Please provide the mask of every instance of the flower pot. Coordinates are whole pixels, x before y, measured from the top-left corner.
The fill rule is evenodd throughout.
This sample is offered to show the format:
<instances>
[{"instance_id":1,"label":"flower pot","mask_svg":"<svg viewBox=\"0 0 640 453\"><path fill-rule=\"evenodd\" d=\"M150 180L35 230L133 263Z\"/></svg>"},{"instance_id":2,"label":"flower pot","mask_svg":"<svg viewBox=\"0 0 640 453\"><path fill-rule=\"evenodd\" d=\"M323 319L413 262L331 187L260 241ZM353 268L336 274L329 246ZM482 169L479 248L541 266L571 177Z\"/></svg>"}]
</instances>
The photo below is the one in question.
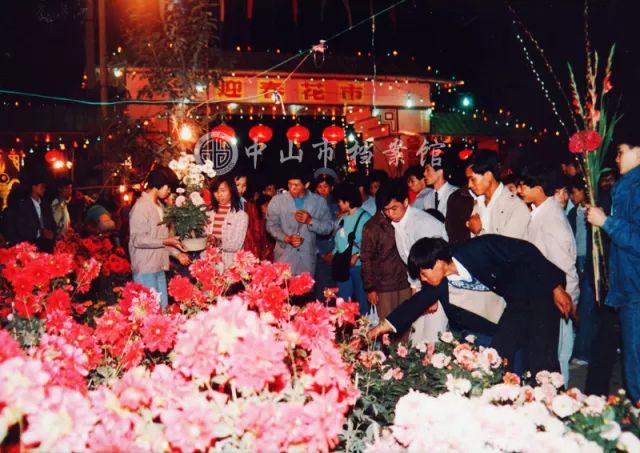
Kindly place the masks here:
<instances>
[{"instance_id":1,"label":"flower pot","mask_svg":"<svg viewBox=\"0 0 640 453\"><path fill-rule=\"evenodd\" d=\"M185 249L189 252L194 252L201 251L205 249L207 244L207 237L198 237L196 238L187 238L182 240Z\"/></svg>"}]
</instances>

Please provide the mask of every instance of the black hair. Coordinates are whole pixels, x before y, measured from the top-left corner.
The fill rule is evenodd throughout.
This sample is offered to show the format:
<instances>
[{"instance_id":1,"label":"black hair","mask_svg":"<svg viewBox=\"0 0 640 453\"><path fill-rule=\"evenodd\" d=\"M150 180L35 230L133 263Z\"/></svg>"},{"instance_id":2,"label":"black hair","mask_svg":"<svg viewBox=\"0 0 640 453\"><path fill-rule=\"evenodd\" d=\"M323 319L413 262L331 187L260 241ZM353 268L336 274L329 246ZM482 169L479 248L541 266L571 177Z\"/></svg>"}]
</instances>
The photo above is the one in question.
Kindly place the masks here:
<instances>
[{"instance_id":1,"label":"black hair","mask_svg":"<svg viewBox=\"0 0 640 453\"><path fill-rule=\"evenodd\" d=\"M532 188L540 185L546 196L553 196L556 190L561 187L558 176L555 170L547 165L541 164L532 164L534 165L527 166L522 169L519 176L519 182L520 182Z\"/></svg>"},{"instance_id":2,"label":"black hair","mask_svg":"<svg viewBox=\"0 0 640 453\"><path fill-rule=\"evenodd\" d=\"M147 178L146 185L147 189L154 189L152 188L160 189L166 185L173 191L178 187L179 181L177 176L174 171L167 167L162 166L158 166L150 172Z\"/></svg>"},{"instance_id":3,"label":"black hair","mask_svg":"<svg viewBox=\"0 0 640 453\"><path fill-rule=\"evenodd\" d=\"M438 260L442 260L448 263L452 261L452 254L450 246L445 240L439 237L432 238L423 238L417 241L411 248L407 262L408 264L409 275L414 279L418 279L420 275L420 270L425 269L432 269Z\"/></svg>"},{"instance_id":4,"label":"black hair","mask_svg":"<svg viewBox=\"0 0 640 453\"><path fill-rule=\"evenodd\" d=\"M259 195L256 201L256 205L258 213L258 215L262 217L261 207L266 204L267 204L271 201L272 197L267 195L262 194L260 195Z\"/></svg>"},{"instance_id":5,"label":"black hair","mask_svg":"<svg viewBox=\"0 0 640 453\"><path fill-rule=\"evenodd\" d=\"M472 169L473 173L482 175L487 172L491 172L496 181L500 181L500 166L498 161L497 152L485 149L478 149L471 155L467 167Z\"/></svg>"},{"instance_id":6,"label":"black hair","mask_svg":"<svg viewBox=\"0 0 640 453\"><path fill-rule=\"evenodd\" d=\"M412 175L413 176L417 178L416 179L420 180L424 178L424 171L422 167L418 165L414 165L412 166L411 166L405 171L403 175L403 179L404 179L406 183Z\"/></svg>"},{"instance_id":7,"label":"black hair","mask_svg":"<svg viewBox=\"0 0 640 453\"><path fill-rule=\"evenodd\" d=\"M370 188L373 182L379 182L381 185L390 179L388 175L384 170L373 170L366 179L365 184L365 190L370 196Z\"/></svg>"},{"instance_id":8,"label":"black hair","mask_svg":"<svg viewBox=\"0 0 640 453\"><path fill-rule=\"evenodd\" d=\"M517 185L519 182L518 178L515 174L511 173L502 178L502 183L505 185L512 184Z\"/></svg>"},{"instance_id":9,"label":"black hair","mask_svg":"<svg viewBox=\"0 0 640 453\"><path fill-rule=\"evenodd\" d=\"M640 134L635 133L637 134L629 134L621 135L616 141L617 145L619 146L625 144L629 146L631 148L636 147L640 147Z\"/></svg>"},{"instance_id":10,"label":"black hair","mask_svg":"<svg viewBox=\"0 0 640 453\"><path fill-rule=\"evenodd\" d=\"M231 195L231 199L230 203L232 211L238 211L242 210L242 204L241 199L237 190L234 179L230 175L226 175L215 178L211 184L210 188L211 196L211 204L214 211L217 212L219 208L219 204L214 194L223 183L226 183L230 191Z\"/></svg>"},{"instance_id":11,"label":"black hair","mask_svg":"<svg viewBox=\"0 0 640 453\"><path fill-rule=\"evenodd\" d=\"M303 167L299 164L291 164L285 169L286 179L287 181L294 180L300 180L304 185L310 180L308 171Z\"/></svg>"},{"instance_id":12,"label":"black hair","mask_svg":"<svg viewBox=\"0 0 640 453\"><path fill-rule=\"evenodd\" d=\"M569 190L575 189L580 190L582 191L586 189L586 185L584 181L581 176L577 176L570 179L567 185L567 186Z\"/></svg>"},{"instance_id":13,"label":"black hair","mask_svg":"<svg viewBox=\"0 0 640 453\"><path fill-rule=\"evenodd\" d=\"M394 200L403 203L408 197L408 189L406 183L401 179L391 179L387 184L382 184L376 195L376 204L378 209L382 209Z\"/></svg>"},{"instance_id":14,"label":"black hair","mask_svg":"<svg viewBox=\"0 0 640 453\"><path fill-rule=\"evenodd\" d=\"M336 201L340 201L347 202L351 208L356 208L362 206L362 197L358 189L354 184L344 182L337 185L336 186L333 192L333 197Z\"/></svg>"}]
</instances>

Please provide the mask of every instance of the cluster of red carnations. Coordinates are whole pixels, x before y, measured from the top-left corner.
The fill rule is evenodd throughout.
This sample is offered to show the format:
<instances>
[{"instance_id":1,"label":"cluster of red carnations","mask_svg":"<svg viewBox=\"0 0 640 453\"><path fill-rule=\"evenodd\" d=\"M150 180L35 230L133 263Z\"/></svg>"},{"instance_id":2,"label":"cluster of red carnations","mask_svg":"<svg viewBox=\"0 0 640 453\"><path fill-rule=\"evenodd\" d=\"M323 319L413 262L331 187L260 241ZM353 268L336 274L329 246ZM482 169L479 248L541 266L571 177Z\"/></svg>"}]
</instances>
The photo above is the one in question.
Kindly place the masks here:
<instances>
[{"instance_id":1,"label":"cluster of red carnations","mask_svg":"<svg viewBox=\"0 0 640 453\"><path fill-rule=\"evenodd\" d=\"M77 234L72 233L65 236L62 240L57 242L55 251L59 253L72 253L77 264L81 265L92 257L102 264L100 270L103 276L108 276L115 274L128 276L131 272L131 268L124 249L120 246L114 246L113 242L107 237L96 236L96 235L83 238Z\"/></svg>"},{"instance_id":2,"label":"cluster of red carnations","mask_svg":"<svg viewBox=\"0 0 640 453\"><path fill-rule=\"evenodd\" d=\"M290 297L307 293L314 283L307 274L293 277L286 265L258 261L248 253L240 252L230 269L223 271L218 251L210 248L190 266L191 277L175 277L169 284L175 302L162 312L157 294L133 282L123 286L118 304L107 307L94 326L77 322L69 293L74 290L72 283L51 289L52 282L77 270L72 256L61 253L49 256L37 253L31 246L22 245L0 254L2 273L9 282L10 299L24 298L27 292L43 292L39 315L44 321L44 332L38 345L22 349L7 330L0 330L0 443L20 424L19 448L49 451L204 451L211 447L244 451L280 451L292 449L327 451L336 445L346 414L359 395L349 368L342 359L335 335L339 327L355 323L359 306L339 299L332 305L316 301L301 307L289 304ZM35 283L15 289L16 275L27 267ZM34 275L31 266L36 260L45 268ZM234 288L234 296L224 296L224 292ZM66 292L70 299L67 305L61 292ZM97 375L111 377L98 382Z\"/></svg>"}]
</instances>

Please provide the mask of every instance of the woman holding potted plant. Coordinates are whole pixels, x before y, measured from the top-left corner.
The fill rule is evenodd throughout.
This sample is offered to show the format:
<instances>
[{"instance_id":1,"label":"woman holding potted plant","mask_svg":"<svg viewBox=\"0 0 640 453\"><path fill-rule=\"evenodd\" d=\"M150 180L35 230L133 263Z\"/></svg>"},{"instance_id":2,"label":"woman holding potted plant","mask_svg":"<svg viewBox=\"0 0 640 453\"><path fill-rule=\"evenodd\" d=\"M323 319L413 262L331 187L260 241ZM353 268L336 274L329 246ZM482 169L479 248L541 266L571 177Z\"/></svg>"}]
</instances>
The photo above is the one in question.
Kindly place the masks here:
<instances>
[{"instance_id":1,"label":"woman holding potted plant","mask_svg":"<svg viewBox=\"0 0 640 453\"><path fill-rule=\"evenodd\" d=\"M248 222L248 215L242 208L241 200L233 179L226 177L215 178L210 188L213 197L211 201L212 209L208 214L210 220L207 229L209 236L209 241L220 248L223 261L225 268L231 265L236 252L242 249L247 234Z\"/></svg>"},{"instance_id":2,"label":"woman holding potted plant","mask_svg":"<svg viewBox=\"0 0 640 453\"><path fill-rule=\"evenodd\" d=\"M179 237L171 237L167 226L163 221L164 210L161 200L166 199L179 182L176 175L171 169L164 167L156 167L149 175L146 182L146 188L130 211L129 218L130 235L129 248L133 280L148 288L156 290L160 295L160 302L162 309L166 308L168 301L165 271L169 269L169 255L173 256L179 260L181 264L188 265L190 261L188 256L184 253L184 248Z\"/></svg>"}]
</instances>

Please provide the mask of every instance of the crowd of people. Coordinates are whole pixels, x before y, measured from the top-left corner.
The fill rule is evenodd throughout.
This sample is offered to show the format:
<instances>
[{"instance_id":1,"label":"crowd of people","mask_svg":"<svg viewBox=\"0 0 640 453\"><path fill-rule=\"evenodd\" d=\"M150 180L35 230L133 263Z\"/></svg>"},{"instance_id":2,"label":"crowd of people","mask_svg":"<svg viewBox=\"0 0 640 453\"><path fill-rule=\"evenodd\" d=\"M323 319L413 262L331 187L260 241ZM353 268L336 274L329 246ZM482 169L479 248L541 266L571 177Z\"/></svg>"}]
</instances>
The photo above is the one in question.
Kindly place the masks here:
<instances>
[{"instance_id":1,"label":"crowd of people","mask_svg":"<svg viewBox=\"0 0 640 453\"><path fill-rule=\"evenodd\" d=\"M557 166L538 163L525 164L516 169L501 168L497 152L477 149L465 164L465 186L452 185L452 170L447 154L435 149L424 166L409 167L401 178L391 178L381 169L346 176L341 182L333 169L323 168L310 175L295 167L288 170L286 191L269 182L251 192L251 174L239 172L214 178L202 196L208 207L207 241L220 249L225 267L239 250L248 250L261 259L288 263L293 274L310 273L317 280L313 297L323 300L324 289L337 287L337 296L358 301L361 315L381 320L368 334L372 339L383 333L395 334L393 341L434 342L447 327L476 337L478 343L495 348L507 361L510 371L559 370L568 383L572 366L589 364L586 393L606 394L619 347L623 352L626 386L633 401L640 401L640 216L640 141L622 141L616 159L620 171L605 170L600 177L598 206L588 206L584 181L578 162L570 158ZM74 190L69 180L57 180L53 196L46 197L46 178L34 175L15 191L2 215L1 236L7 245L30 241L43 251L51 251L55 241L71 231L110 235L128 250L134 280L159 291L163 308L169 303L166 274L172 263L184 267L195 257L162 221L166 204L172 204L180 181L171 169L157 166L148 176L144 188L131 205L92 199ZM591 229L600 227L605 235L606 281L600 294L595 294Z\"/></svg>"}]
</instances>

